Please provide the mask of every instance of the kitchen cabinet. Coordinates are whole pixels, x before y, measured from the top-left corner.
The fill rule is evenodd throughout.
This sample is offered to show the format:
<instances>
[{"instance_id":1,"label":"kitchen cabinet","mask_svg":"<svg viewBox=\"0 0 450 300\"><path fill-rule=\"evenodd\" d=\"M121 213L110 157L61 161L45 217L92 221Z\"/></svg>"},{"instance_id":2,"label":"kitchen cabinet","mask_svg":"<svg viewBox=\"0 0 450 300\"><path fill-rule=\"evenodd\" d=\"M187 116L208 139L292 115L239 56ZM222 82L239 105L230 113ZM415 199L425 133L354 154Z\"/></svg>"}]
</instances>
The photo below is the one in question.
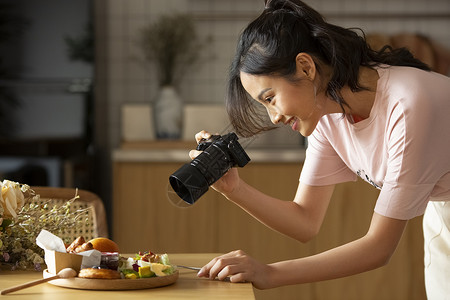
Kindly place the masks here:
<instances>
[{"instance_id":1,"label":"kitchen cabinet","mask_svg":"<svg viewBox=\"0 0 450 300\"><path fill-rule=\"evenodd\" d=\"M131 155L129 159L122 155L116 155L114 159L114 189L112 231L114 240L119 244L121 251L126 253L149 250L156 252L183 253L204 252L225 252L241 249L259 260L267 263L312 255L340 245L363 236L367 232L373 211L378 191L368 184L361 181L337 185L323 225L318 236L311 241L304 244L273 231L258 222L241 209L211 189L193 205L187 208L176 207L167 199L168 177L185 162L167 152L168 160L156 155ZM425 299L423 279L423 244L421 216L410 221L396 252L387 266L376 270L345 278L316 283L284 287L263 291L255 290L257 299L363 299L367 300L393 299L400 300ZM302 164L298 158L274 162L269 159L253 161L244 168L239 170L241 177L250 184L270 195L289 201L294 197Z\"/></svg>"}]
</instances>

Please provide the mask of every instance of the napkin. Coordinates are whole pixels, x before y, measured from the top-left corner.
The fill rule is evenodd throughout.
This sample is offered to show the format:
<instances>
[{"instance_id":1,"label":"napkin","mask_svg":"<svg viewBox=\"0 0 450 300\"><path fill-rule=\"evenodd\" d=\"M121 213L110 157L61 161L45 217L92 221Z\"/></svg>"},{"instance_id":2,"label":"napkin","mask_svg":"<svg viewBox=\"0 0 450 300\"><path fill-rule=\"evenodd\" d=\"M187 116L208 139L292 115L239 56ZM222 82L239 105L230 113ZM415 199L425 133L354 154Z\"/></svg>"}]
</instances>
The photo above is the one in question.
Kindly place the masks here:
<instances>
[{"instance_id":1,"label":"napkin","mask_svg":"<svg viewBox=\"0 0 450 300\"><path fill-rule=\"evenodd\" d=\"M60 238L46 230L42 230L39 234L36 239L36 244L41 248L45 250L51 250L59 252L66 252L66 249L64 243Z\"/></svg>"}]
</instances>

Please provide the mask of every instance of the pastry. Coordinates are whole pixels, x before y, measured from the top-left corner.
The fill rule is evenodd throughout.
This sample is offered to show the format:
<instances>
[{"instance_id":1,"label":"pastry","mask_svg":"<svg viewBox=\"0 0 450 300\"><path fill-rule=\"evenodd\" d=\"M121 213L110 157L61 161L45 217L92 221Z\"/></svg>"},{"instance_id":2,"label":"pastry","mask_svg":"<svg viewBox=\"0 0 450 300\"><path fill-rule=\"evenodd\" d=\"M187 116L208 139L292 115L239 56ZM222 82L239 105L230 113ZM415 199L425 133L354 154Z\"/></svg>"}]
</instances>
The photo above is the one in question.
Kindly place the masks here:
<instances>
[{"instance_id":1,"label":"pastry","mask_svg":"<svg viewBox=\"0 0 450 300\"><path fill-rule=\"evenodd\" d=\"M99 237L91 240L88 242L91 242L94 248L95 249L101 252L119 252L119 248L117 244L113 241L107 238L103 237Z\"/></svg>"},{"instance_id":2,"label":"pastry","mask_svg":"<svg viewBox=\"0 0 450 300\"><path fill-rule=\"evenodd\" d=\"M86 243L82 243L84 244L78 246L74 249L74 253L78 253L90 250L93 250L94 248L92 244L93 243L87 242Z\"/></svg>"},{"instance_id":3,"label":"pastry","mask_svg":"<svg viewBox=\"0 0 450 300\"><path fill-rule=\"evenodd\" d=\"M78 275L78 277L84 278L99 279L120 279L121 277L119 272L115 270L107 269L87 268L83 268L85 269L81 269Z\"/></svg>"},{"instance_id":4,"label":"pastry","mask_svg":"<svg viewBox=\"0 0 450 300\"><path fill-rule=\"evenodd\" d=\"M80 246L85 243L85 240L83 236L80 236L74 240L67 248L66 251L69 253L74 253L75 249L79 246Z\"/></svg>"}]
</instances>

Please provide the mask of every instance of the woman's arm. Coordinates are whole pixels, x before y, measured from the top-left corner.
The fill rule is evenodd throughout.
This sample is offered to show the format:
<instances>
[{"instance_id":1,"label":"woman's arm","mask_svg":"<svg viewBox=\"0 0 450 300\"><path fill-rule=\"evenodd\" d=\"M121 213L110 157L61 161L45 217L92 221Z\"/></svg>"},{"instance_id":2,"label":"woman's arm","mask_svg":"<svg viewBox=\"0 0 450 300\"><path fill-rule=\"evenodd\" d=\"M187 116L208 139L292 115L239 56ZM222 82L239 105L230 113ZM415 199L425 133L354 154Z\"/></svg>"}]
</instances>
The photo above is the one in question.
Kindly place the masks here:
<instances>
[{"instance_id":1,"label":"woman's arm","mask_svg":"<svg viewBox=\"0 0 450 300\"><path fill-rule=\"evenodd\" d=\"M241 179L236 168L231 168L225 175L212 185L215 190L221 193L227 198L242 208L262 223L271 228L281 233L300 241L305 242L314 237L318 232L320 228L334 189L334 185L324 186L310 186L300 183L297 190L294 201L287 201L274 198L267 195L250 186ZM204 130L195 135L197 143L203 138L209 138L210 134ZM193 159L202 152L193 149L188 155Z\"/></svg>"},{"instance_id":2,"label":"woman's arm","mask_svg":"<svg viewBox=\"0 0 450 300\"><path fill-rule=\"evenodd\" d=\"M392 219L374 213L368 233L362 238L319 254L303 258L275 263L267 265L258 262L241 251L232 252L216 258L203 267L197 276L224 279L229 275L231 282L252 282L254 286L261 289L279 287L279 286L320 281L348 276L371 270L386 265L396 248L408 221Z\"/></svg>"},{"instance_id":3,"label":"woman's arm","mask_svg":"<svg viewBox=\"0 0 450 300\"><path fill-rule=\"evenodd\" d=\"M300 183L295 197L294 201L287 201L274 198L267 195L252 187L240 179L239 183L233 191L229 192L224 192L223 195L246 211L255 218L267 226L277 231L302 242L307 242L317 234L321 226L328 206L334 189L334 185L324 186L309 186Z\"/></svg>"},{"instance_id":4,"label":"woman's arm","mask_svg":"<svg viewBox=\"0 0 450 300\"><path fill-rule=\"evenodd\" d=\"M270 280L275 286L309 282L314 282L348 276L371 270L386 265L389 261L397 246L406 225L408 221L388 218L374 213L368 233L363 237L357 240L316 255L291 261L280 262L269 265L272 270Z\"/></svg>"}]
</instances>

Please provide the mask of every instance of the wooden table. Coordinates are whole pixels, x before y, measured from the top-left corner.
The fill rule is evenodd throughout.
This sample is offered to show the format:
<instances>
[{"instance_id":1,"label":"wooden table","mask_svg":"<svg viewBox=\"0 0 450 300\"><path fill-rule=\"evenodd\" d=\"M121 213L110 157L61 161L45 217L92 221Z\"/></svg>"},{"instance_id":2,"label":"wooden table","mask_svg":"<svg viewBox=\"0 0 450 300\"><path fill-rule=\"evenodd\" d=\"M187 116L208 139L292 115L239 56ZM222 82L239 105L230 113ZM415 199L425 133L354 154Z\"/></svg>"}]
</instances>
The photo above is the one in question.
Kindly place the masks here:
<instances>
[{"instance_id":1,"label":"wooden table","mask_svg":"<svg viewBox=\"0 0 450 300\"><path fill-rule=\"evenodd\" d=\"M173 284L169 286L151 289L119 291L101 291L72 289L59 287L46 283L1 296L0 298L23 299L30 299L37 300L41 299L50 300L76 300L103 299L107 300L120 299L131 299L135 300L144 299L255 299L251 283L232 283L224 281L212 280L197 277L195 271L179 268L180 274L178 280ZM0 290L31 281L42 278L42 272L30 271L10 271L0 270ZM168 254L172 264L198 267L202 266L218 254L209 253L205 254Z\"/></svg>"}]
</instances>

